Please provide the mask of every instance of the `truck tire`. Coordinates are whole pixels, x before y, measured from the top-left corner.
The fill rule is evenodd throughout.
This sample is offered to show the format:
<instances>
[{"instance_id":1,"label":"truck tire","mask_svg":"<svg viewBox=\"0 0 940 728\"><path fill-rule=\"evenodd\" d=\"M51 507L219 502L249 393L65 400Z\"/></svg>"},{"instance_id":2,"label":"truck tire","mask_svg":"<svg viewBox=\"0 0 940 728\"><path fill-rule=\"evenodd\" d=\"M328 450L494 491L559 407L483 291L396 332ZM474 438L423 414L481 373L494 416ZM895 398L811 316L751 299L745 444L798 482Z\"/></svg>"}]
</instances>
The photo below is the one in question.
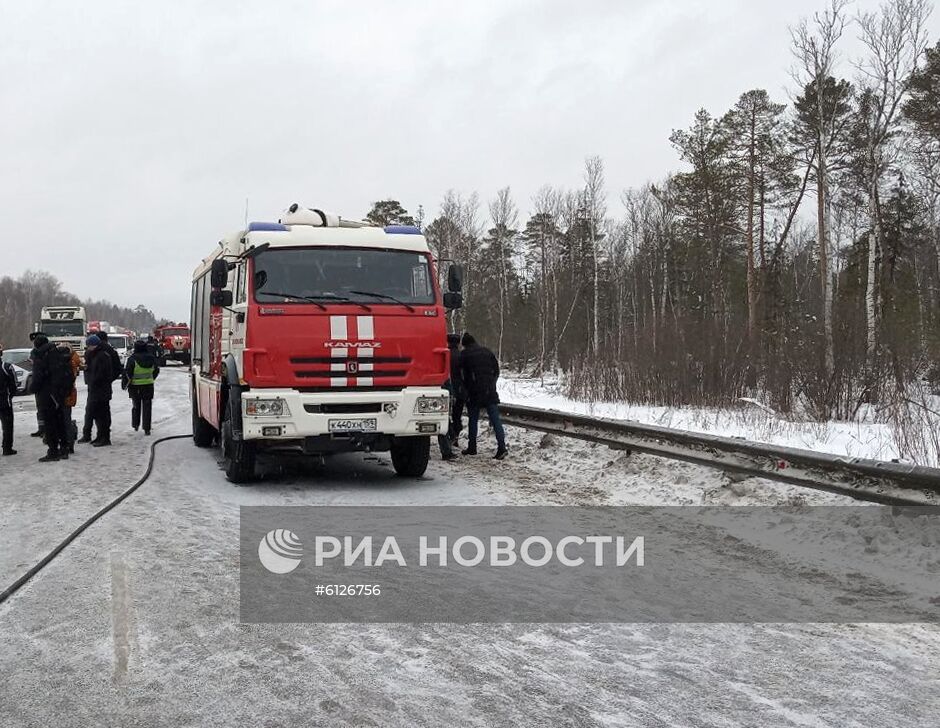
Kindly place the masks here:
<instances>
[{"instance_id":1,"label":"truck tire","mask_svg":"<svg viewBox=\"0 0 940 728\"><path fill-rule=\"evenodd\" d=\"M399 476L410 477L420 477L425 473L430 459L430 438L426 436L393 438L391 446L391 457L395 471Z\"/></svg>"},{"instance_id":2,"label":"truck tire","mask_svg":"<svg viewBox=\"0 0 940 728\"><path fill-rule=\"evenodd\" d=\"M255 450L253 443L243 440L236 440L233 434L232 419L227 408L222 424L220 436L226 478L231 482L237 484L249 482L254 479L255 471Z\"/></svg>"},{"instance_id":3,"label":"truck tire","mask_svg":"<svg viewBox=\"0 0 940 728\"><path fill-rule=\"evenodd\" d=\"M212 425L199 415L197 403L193 396L192 407L192 424L194 444L198 447L203 448L207 448L212 446L215 440L216 432Z\"/></svg>"}]
</instances>

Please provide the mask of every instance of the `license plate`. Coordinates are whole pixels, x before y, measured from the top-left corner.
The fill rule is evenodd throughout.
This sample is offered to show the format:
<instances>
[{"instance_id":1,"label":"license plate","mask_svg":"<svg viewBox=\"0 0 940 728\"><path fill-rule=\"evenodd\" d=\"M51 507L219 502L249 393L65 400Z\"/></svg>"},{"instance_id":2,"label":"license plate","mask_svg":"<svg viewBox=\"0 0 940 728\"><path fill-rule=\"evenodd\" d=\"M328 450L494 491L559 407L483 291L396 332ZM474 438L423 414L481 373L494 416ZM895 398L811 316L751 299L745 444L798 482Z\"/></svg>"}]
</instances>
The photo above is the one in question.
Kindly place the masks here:
<instances>
[{"instance_id":1,"label":"license plate","mask_svg":"<svg viewBox=\"0 0 940 728\"><path fill-rule=\"evenodd\" d=\"M373 432L377 430L377 418L358 418L354 419L330 419L328 422L328 428L330 432L338 433L349 432Z\"/></svg>"}]
</instances>

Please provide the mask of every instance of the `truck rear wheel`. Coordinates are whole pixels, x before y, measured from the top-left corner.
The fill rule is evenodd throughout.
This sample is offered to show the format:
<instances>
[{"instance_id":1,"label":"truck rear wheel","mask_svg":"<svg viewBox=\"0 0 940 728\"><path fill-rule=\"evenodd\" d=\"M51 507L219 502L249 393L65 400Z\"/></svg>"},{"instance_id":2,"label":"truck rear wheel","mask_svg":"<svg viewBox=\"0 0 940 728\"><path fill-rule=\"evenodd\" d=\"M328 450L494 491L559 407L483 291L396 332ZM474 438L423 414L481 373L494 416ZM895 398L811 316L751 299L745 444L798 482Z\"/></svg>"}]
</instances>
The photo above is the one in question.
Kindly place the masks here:
<instances>
[{"instance_id":1,"label":"truck rear wheel","mask_svg":"<svg viewBox=\"0 0 940 728\"><path fill-rule=\"evenodd\" d=\"M394 468L398 475L406 477L420 477L425 473L430 459L430 438L426 436L394 438L391 444L391 456Z\"/></svg>"},{"instance_id":2,"label":"truck rear wheel","mask_svg":"<svg viewBox=\"0 0 940 728\"><path fill-rule=\"evenodd\" d=\"M240 439L235 439L233 432L232 421L229 411L226 411L221 430L221 439L225 473L228 480L233 483L245 483L251 481L255 474L255 449L253 443Z\"/></svg>"},{"instance_id":3,"label":"truck rear wheel","mask_svg":"<svg viewBox=\"0 0 940 728\"><path fill-rule=\"evenodd\" d=\"M215 439L216 432L212 425L199 415L197 402L194 394L193 396L192 407L192 424L194 444L198 447L203 448L211 447Z\"/></svg>"}]
</instances>

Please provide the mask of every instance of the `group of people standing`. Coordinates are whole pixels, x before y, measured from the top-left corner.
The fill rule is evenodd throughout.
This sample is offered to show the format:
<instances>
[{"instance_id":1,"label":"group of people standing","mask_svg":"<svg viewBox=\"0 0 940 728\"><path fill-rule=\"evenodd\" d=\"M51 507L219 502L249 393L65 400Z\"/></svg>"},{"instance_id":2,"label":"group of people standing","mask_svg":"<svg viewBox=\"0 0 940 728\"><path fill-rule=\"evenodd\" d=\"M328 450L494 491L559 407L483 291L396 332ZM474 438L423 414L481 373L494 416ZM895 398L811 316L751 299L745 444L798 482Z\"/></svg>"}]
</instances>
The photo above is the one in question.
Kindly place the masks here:
<instances>
[{"instance_id":1,"label":"group of people standing","mask_svg":"<svg viewBox=\"0 0 940 728\"><path fill-rule=\"evenodd\" d=\"M479 344L470 333L465 332L462 336L458 334L448 334L448 347L450 351L451 365L450 378L444 385L451 395L450 422L447 435L438 438L442 460L450 460L456 457L454 449L459 447L459 435L463 428L463 412L466 407L468 420L468 435L467 446L461 453L468 456L477 455L478 428L481 411L485 411L490 422L497 442L497 450L493 458L501 460L507 456L505 433L500 417L497 384L500 372L498 360L492 351Z\"/></svg>"},{"instance_id":2,"label":"group of people standing","mask_svg":"<svg viewBox=\"0 0 940 728\"><path fill-rule=\"evenodd\" d=\"M145 435L150 435L151 430L154 383L159 373L154 347L143 341L136 341L133 352L123 365L117 351L109 344L107 332L92 332L85 341L84 376L87 394L81 438L72 416L72 410L77 404L77 389L75 384L83 363L81 358L68 343L52 343L42 331L31 334L31 391L36 397L38 429L32 437L42 437L48 449L39 462L66 460L74 451L75 443L89 443L94 447L111 446L111 403L114 382L120 380L132 399L132 427L136 432L142 426ZM15 455L13 436L12 395L16 392L16 378L11 366L6 364L0 372L0 421L3 431L2 455Z\"/></svg>"},{"instance_id":3,"label":"group of people standing","mask_svg":"<svg viewBox=\"0 0 940 728\"><path fill-rule=\"evenodd\" d=\"M95 447L111 446L111 403L114 381L121 380L132 401L132 428L150 436L155 381L159 374L155 344L143 341L135 342L133 353L122 366L118 353L109 345L107 332L93 332L86 340L84 379L87 386L87 396L81 437L77 439L77 428L72 418L72 409L77 403L76 381L82 364L80 357L68 344L54 344L41 332L31 333L32 391L36 398L38 427L33 437L43 437L48 449L40 463L68 459L77 443L88 443ZM497 384L500 372L498 360L492 351L478 344L470 333L448 335L451 363L450 378L444 385L452 397L448 433L438 437L442 459L450 460L456 457L465 409L468 417L467 447L460 452L466 456L476 456L480 412L485 411L496 437L497 449L494 458L502 461L507 455L505 433L499 414ZM15 375L9 363L0 367L0 424L3 430L2 455L14 455L12 398L17 388Z\"/></svg>"}]
</instances>

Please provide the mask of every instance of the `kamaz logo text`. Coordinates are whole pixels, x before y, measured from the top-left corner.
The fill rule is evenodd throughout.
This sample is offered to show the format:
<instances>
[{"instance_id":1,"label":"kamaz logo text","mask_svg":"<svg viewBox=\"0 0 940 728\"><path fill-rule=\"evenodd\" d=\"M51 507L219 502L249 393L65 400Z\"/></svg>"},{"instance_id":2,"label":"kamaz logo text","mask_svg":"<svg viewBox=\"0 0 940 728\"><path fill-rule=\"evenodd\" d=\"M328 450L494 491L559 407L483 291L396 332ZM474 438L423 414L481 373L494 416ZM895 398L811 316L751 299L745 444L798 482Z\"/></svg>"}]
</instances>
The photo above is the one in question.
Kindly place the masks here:
<instances>
[{"instance_id":1,"label":"kamaz logo text","mask_svg":"<svg viewBox=\"0 0 940 728\"><path fill-rule=\"evenodd\" d=\"M324 348L341 348L364 349L373 349L380 348L382 342L372 341L328 341L324 343Z\"/></svg>"}]
</instances>

